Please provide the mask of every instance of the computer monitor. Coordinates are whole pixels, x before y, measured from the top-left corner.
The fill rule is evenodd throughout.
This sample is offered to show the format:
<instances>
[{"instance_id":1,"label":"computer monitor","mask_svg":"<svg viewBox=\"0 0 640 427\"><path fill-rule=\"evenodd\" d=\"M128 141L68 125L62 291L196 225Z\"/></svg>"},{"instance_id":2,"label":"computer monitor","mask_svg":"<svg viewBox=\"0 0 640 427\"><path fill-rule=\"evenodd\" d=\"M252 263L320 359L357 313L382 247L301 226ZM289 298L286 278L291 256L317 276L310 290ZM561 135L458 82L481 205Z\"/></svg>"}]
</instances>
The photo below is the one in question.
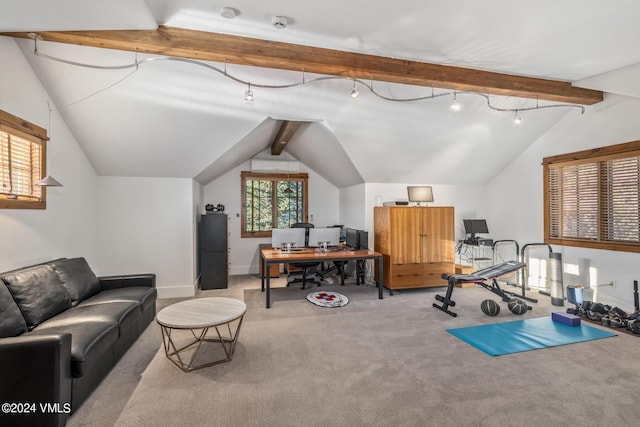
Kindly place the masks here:
<instances>
[{"instance_id":1,"label":"computer monitor","mask_svg":"<svg viewBox=\"0 0 640 427\"><path fill-rule=\"evenodd\" d=\"M346 234L345 245L350 249L368 249L369 242L368 241L368 232L364 230L360 230L351 228L346 228Z\"/></svg>"},{"instance_id":2,"label":"computer monitor","mask_svg":"<svg viewBox=\"0 0 640 427\"><path fill-rule=\"evenodd\" d=\"M345 239L345 244L348 248L357 249L359 245L358 238L358 230L356 229L350 228L346 228Z\"/></svg>"},{"instance_id":3,"label":"computer monitor","mask_svg":"<svg viewBox=\"0 0 640 427\"><path fill-rule=\"evenodd\" d=\"M421 202L434 202L432 188L431 186L408 186L407 188L408 194L408 198L409 202L417 202L417 205L420 205Z\"/></svg>"},{"instance_id":4,"label":"computer monitor","mask_svg":"<svg viewBox=\"0 0 640 427\"><path fill-rule=\"evenodd\" d=\"M293 248L301 248L305 247L305 228L277 228L272 230L272 248L282 249L281 248L288 243L291 243Z\"/></svg>"},{"instance_id":5,"label":"computer monitor","mask_svg":"<svg viewBox=\"0 0 640 427\"><path fill-rule=\"evenodd\" d=\"M309 228L309 236L308 245L311 247L321 247L323 242L329 242L326 246L338 246L340 239L340 228L335 228L330 227L328 228Z\"/></svg>"},{"instance_id":6,"label":"computer monitor","mask_svg":"<svg viewBox=\"0 0 640 427\"><path fill-rule=\"evenodd\" d=\"M471 235L471 240L474 241L477 233L479 234L483 234L489 233L488 227L485 219L464 219L463 221L466 233Z\"/></svg>"}]
</instances>

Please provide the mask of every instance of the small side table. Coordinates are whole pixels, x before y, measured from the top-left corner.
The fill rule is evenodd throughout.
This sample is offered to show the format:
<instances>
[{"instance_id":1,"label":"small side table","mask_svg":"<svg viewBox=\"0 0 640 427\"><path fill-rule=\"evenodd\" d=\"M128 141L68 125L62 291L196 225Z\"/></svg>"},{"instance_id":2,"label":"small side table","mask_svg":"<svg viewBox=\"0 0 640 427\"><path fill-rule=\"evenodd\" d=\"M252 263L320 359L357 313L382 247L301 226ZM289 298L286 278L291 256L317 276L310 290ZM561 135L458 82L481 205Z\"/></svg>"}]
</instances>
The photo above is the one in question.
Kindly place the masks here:
<instances>
[{"instance_id":1,"label":"small side table","mask_svg":"<svg viewBox=\"0 0 640 427\"><path fill-rule=\"evenodd\" d=\"M167 358L184 372L188 372L232 360L241 327L246 310L246 304L242 301L236 299L220 297L209 297L205 298L197 298L176 303L166 307L157 313L156 320L161 328L164 347ZM220 359L197 365L193 365L203 343L204 342L218 342L222 347L226 356ZM171 335L174 330L189 330L193 336L194 340L178 349ZM187 362L184 357L184 352L196 345L195 350ZM218 338L206 338L207 334L211 328L215 329ZM234 330L231 329L234 322L236 323Z\"/></svg>"}]
</instances>

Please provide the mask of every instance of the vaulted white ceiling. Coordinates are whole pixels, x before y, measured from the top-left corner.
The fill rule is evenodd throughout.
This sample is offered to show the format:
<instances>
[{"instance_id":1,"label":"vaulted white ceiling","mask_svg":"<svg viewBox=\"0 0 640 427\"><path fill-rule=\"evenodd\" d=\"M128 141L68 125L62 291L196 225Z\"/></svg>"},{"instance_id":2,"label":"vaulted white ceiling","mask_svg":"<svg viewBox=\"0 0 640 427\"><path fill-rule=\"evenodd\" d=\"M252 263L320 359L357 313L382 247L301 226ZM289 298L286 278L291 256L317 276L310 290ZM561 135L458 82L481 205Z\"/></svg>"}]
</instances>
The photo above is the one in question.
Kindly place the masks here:
<instances>
[{"instance_id":1,"label":"vaulted white ceiling","mask_svg":"<svg viewBox=\"0 0 640 427\"><path fill-rule=\"evenodd\" d=\"M485 183L566 114L580 115L579 108L548 108L519 112L524 121L519 127L513 124L514 113L488 109L485 97L474 94L457 93L462 111L450 112L451 95L421 101L403 102L384 100L370 92L365 84L372 84L379 94L396 99L431 95L431 88L379 82L359 82L360 97L349 97L354 81L345 79L313 81L314 74L209 62L202 64L162 60L141 62L155 56L42 41L38 43L39 56L33 55L34 41L16 38L16 41L100 175L188 177L207 183L268 148L281 120L303 120L313 122L300 128L285 150L338 187L367 182L452 184L480 184ZM527 2L496 0L397 0L393 2L372 0L305 2L290 0L237 0L219 4L200 0L59 0L3 0L0 31L152 29L162 25L257 38L512 74L573 82L578 86L636 97L640 96L640 49L639 2L632 0L593 1L577 0ZM523 109L557 104L545 101L490 96L491 105L504 109ZM245 86L227 76L260 85L306 83L285 89L252 88L256 100L248 105L244 99ZM115 70L79 67L47 59L44 55L100 66L140 63L138 68ZM275 29L270 22L274 15L287 16L290 25L285 29ZM219 12L224 5L239 12L234 19L223 18ZM451 91L433 88L435 94Z\"/></svg>"}]
</instances>

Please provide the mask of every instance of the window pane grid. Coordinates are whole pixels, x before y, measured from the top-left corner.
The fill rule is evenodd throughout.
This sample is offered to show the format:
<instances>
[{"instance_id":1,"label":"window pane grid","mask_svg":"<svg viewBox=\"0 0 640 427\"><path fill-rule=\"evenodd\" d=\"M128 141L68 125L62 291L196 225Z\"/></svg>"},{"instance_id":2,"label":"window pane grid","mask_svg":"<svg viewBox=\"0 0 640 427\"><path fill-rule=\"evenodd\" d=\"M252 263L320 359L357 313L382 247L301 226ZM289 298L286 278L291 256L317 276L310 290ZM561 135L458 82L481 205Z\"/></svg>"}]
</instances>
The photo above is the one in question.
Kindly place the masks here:
<instances>
[{"instance_id":1,"label":"window pane grid","mask_svg":"<svg viewBox=\"0 0 640 427\"><path fill-rule=\"evenodd\" d=\"M247 206L246 215L246 230L251 232L271 230L271 215L273 199L272 196L272 182L268 180L247 180L247 199L244 204Z\"/></svg>"},{"instance_id":2,"label":"window pane grid","mask_svg":"<svg viewBox=\"0 0 640 427\"><path fill-rule=\"evenodd\" d=\"M244 207L243 234L262 236L268 235L273 228L288 228L294 223L304 221L305 215L305 191L306 174L298 174L298 177L284 177L280 175L263 175L243 172L243 190L245 194ZM300 181L299 175L305 175Z\"/></svg>"}]
</instances>

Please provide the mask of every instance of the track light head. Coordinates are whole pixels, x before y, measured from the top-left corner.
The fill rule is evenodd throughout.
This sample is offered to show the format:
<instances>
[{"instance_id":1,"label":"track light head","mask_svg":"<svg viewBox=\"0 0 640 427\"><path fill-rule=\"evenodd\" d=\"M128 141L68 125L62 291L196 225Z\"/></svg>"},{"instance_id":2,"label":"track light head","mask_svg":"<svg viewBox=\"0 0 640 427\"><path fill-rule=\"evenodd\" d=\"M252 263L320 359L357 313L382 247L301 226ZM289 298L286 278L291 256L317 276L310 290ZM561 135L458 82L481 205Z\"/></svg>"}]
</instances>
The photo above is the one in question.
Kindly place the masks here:
<instances>
[{"instance_id":1,"label":"track light head","mask_svg":"<svg viewBox=\"0 0 640 427\"><path fill-rule=\"evenodd\" d=\"M246 91L245 92L245 102L250 103L252 103L254 100L254 95L251 89L251 87L250 83L248 83L248 87Z\"/></svg>"},{"instance_id":2,"label":"track light head","mask_svg":"<svg viewBox=\"0 0 640 427\"><path fill-rule=\"evenodd\" d=\"M356 98L359 96L359 92L358 87L357 87L355 78L354 77L353 83L353 87L350 94L352 98Z\"/></svg>"},{"instance_id":3,"label":"track light head","mask_svg":"<svg viewBox=\"0 0 640 427\"><path fill-rule=\"evenodd\" d=\"M518 114L518 110L515 111L514 119L514 123L515 125L519 125L521 124L523 120L521 116Z\"/></svg>"},{"instance_id":4,"label":"track light head","mask_svg":"<svg viewBox=\"0 0 640 427\"><path fill-rule=\"evenodd\" d=\"M456 93L457 92L454 92L453 97L453 99L449 107L451 111L456 112L460 111L461 109L461 105L457 102Z\"/></svg>"}]
</instances>

